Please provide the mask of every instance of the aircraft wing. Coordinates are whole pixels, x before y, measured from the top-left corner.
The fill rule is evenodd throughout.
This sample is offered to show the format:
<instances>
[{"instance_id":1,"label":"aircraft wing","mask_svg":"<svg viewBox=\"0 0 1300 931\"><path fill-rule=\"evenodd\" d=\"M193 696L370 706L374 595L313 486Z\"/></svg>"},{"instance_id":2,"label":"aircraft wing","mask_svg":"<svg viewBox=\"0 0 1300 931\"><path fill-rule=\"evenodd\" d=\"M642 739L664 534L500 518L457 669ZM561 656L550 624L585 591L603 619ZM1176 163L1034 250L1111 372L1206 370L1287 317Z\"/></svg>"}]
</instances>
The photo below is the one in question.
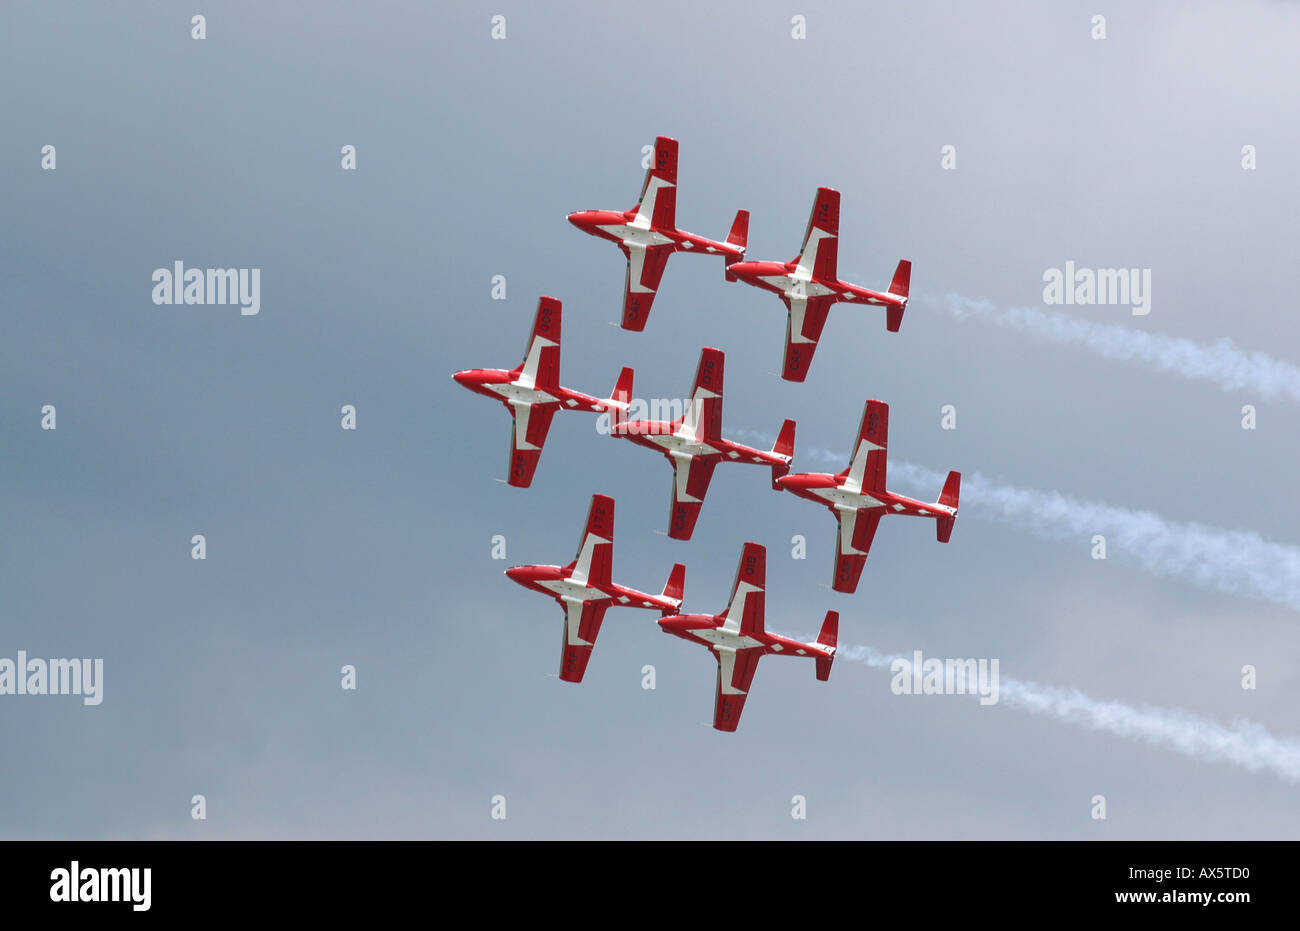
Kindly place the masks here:
<instances>
[{"instance_id":1,"label":"aircraft wing","mask_svg":"<svg viewBox=\"0 0 1300 931\"><path fill-rule=\"evenodd\" d=\"M723 629L746 636L761 635L765 630L765 579L766 549L761 545L747 541L743 548L723 624Z\"/></svg>"},{"instance_id":2,"label":"aircraft wing","mask_svg":"<svg viewBox=\"0 0 1300 931\"><path fill-rule=\"evenodd\" d=\"M873 399L866 401L850 466L841 474L850 490L862 492L884 492L886 487L889 407L886 403Z\"/></svg>"},{"instance_id":3,"label":"aircraft wing","mask_svg":"<svg viewBox=\"0 0 1300 931\"><path fill-rule=\"evenodd\" d=\"M688 540L691 536L715 468L719 460L713 457L673 456L673 463L675 468L669 536L674 539Z\"/></svg>"},{"instance_id":4,"label":"aircraft wing","mask_svg":"<svg viewBox=\"0 0 1300 931\"><path fill-rule=\"evenodd\" d=\"M654 161L648 168L636 209L637 220L659 229L675 229L675 200L678 166L678 141L670 137L659 136L655 141Z\"/></svg>"},{"instance_id":5,"label":"aircraft wing","mask_svg":"<svg viewBox=\"0 0 1300 931\"><path fill-rule=\"evenodd\" d=\"M837 277L837 247L839 230L840 196L838 191L828 188L818 188L797 262L800 267L820 281L834 281Z\"/></svg>"},{"instance_id":6,"label":"aircraft wing","mask_svg":"<svg viewBox=\"0 0 1300 931\"><path fill-rule=\"evenodd\" d=\"M556 406L522 403L510 403L513 420L510 466L508 484L518 487L529 487L535 473L551 422L556 410Z\"/></svg>"},{"instance_id":7,"label":"aircraft wing","mask_svg":"<svg viewBox=\"0 0 1300 931\"><path fill-rule=\"evenodd\" d=\"M524 385L541 389L553 389L559 386L562 314L562 306L559 300L545 296L540 298L533 327L523 361L515 371Z\"/></svg>"},{"instance_id":8,"label":"aircraft wing","mask_svg":"<svg viewBox=\"0 0 1300 931\"><path fill-rule=\"evenodd\" d=\"M830 308L835 301L830 295L808 298L782 298L788 308L788 317L783 372L782 377L788 381L801 382L805 380Z\"/></svg>"},{"instance_id":9,"label":"aircraft wing","mask_svg":"<svg viewBox=\"0 0 1300 931\"><path fill-rule=\"evenodd\" d=\"M880 519L883 515L882 508L860 508L835 512L839 523L837 536L835 574L833 590L851 593L856 590Z\"/></svg>"},{"instance_id":10,"label":"aircraft wing","mask_svg":"<svg viewBox=\"0 0 1300 931\"><path fill-rule=\"evenodd\" d=\"M570 565L570 581L602 586L611 585L615 506L614 499L606 495L594 494L592 499L583 533L575 559Z\"/></svg>"},{"instance_id":11,"label":"aircraft wing","mask_svg":"<svg viewBox=\"0 0 1300 931\"><path fill-rule=\"evenodd\" d=\"M743 708L760 658L763 652L762 647L734 650L719 649L714 651L718 661L718 668L715 701L714 727L719 730L731 732L737 729Z\"/></svg>"},{"instance_id":12,"label":"aircraft wing","mask_svg":"<svg viewBox=\"0 0 1300 931\"><path fill-rule=\"evenodd\" d=\"M605 612L610 604L606 601L583 601L564 599L566 613L559 678L564 681L581 682L590 658Z\"/></svg>"},{"instance_id":13,"label":"aircraft wing","mask_svg":"<svg viewBox=\"0 0 1300 931\"><path fill-rule=\"evenodd\" d=\"M659 287L668 258L674 250L672 245L660 245L644 246L624 244L619 245L628 259L622 327L627 330L643 331L656 293Z\"/></svg>"},{"instance_id":14,"label":"aircraft wing","mask_svg":"<svg viewBox=\"0 0 1300 931\"><path fill-rule=\"evenodd\" d=\"M690 403L682 418L681 431L698 441L720 439L721 433L725 356L721 350L706 346L701 352Z\"/></svg>"}]
</instances>

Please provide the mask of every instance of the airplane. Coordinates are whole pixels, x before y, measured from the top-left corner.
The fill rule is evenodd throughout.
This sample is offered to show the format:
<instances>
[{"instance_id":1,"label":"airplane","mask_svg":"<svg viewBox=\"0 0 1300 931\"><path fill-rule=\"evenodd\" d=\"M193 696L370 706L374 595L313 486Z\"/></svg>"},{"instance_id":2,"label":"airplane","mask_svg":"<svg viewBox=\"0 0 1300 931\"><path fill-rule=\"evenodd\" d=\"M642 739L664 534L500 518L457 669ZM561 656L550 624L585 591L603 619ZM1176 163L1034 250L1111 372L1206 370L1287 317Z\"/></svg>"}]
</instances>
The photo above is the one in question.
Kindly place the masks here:
<instances>
[{"instance_id":1,"label":"airplane","mask_svg":"<svg viewBox=\"0 0 1300 931\"><path fill-rule=\"evenodd\" d=\"M793 457L795 421L785 420L771 451L764 451L721 438L724 364L724 352L713 348L704 348L701 353L693 393L680 416L673 420L628 420L634 371L629 367L622 370L609 405L612 409L610 434L660 452L673 464L674 473L668 537L681 540L690 540L715 468L721 462L731 461L771 466L774 487L778 477L787 474Z\"/></svg>"},{"instance_id":2,"label":"airplane","mask_svg":"<svg viewBox=\"0 0 1300 931\"><path fill-rule=\"evenodd\" d=\"M518 487L530 487L553 416L558 410L578 410L597 413L606 411L608 402L559 385L562 307L559 300L544 296L540 299L524 360L513 370L475 369L455 373L452 378L464 387L502 402L514 418L508 484Z\"/></svg>"},{"instance_id":3,"label":"airplane","mask_svg":"<svg viewBox=\"0 0 1300 931\"><path fill-rule=\"evenodd\" d=\"M679 563L673 566L663 590L656 596L616 584L611 580L615 503L610 496L594 494L575 560L566 566L534 565L519 566L504 570L508 578L529 589L552 597L566 610L559 679L570 682L581 682L606 611L612 605L658 610L665 616L673 614L680 607L684 585L685 566Z\"/></svg>"},{"instance_id":4,"label":"airplane","mask_svg":"<svg viewBox=\"0 0 1300 931\"><path fill-rule=\"evenodd\" d=\"M838 474L803 473L788 475L775 480L779 488L828 507L837 518L838 528L833 590L852 594L856 589L880 519L888 513L935 518L938 542L949 542L958 510L961 473L950 470L937 503L927 503L887 491L885 486L888 426L888 405L878 400L868 400L864 409L850 466Z\"/></svg>"},{"instance_id":5,"label":"airplane","mask_svg":"<svg viewBox=\"0 0 1300 931\"><path fill-rule=\"evenodd\" d=\"M909 295L911 264L908 260L900 260L887 292L879 292L840 280L837 276L837 246L839 231L840 193L834 189L822 187L818 189L799 255L789 262L761 261L738 262L727 267L728 280L736 280L777 293L788 308L788 318L782 378L801 383L806 377L830 308L834 303L843 302L885 306L887 328L891 333L899 331Z\"/></svg>"},{"instance_id":6,"label":"airplane","mask_svg":"<svg viewBox=\"0 0 1300 931\"><path fill-rule=\"evenodd\" d=\"M764 655L812 656L815 660L817 680L828 680L836 649L839 616L836 611L828 611L816 643L805 643L768 632L764 628L765 579L765 547L748 541L743 549L727 611L717 615L672 615L661 618L658 623L664 631L689 641L706 645L718 662L713 728L722 731L735 732L760 658Z\"/></svg>"},{"instance_id":7,"label":"airplane","mask_svg":"<svg viewBox=\"0 0 1300 931\"><path fill-rule=\"evenodd\" d=\"M655 140L654 162L648 169L638 204L627 211L591 210L576 212L567 217L568 221L584 232L617 243L628 259L622 327L634 331L643 331L669 256L676 252L722 255L725 267L742 259L746 248L749 214L745 209L738 212L725 242L719 242L678 229L675 224L675 204L678 158L678 141L662 135ZM727 272L727 280L735 280Z\"/></svg>"}]
</instances>

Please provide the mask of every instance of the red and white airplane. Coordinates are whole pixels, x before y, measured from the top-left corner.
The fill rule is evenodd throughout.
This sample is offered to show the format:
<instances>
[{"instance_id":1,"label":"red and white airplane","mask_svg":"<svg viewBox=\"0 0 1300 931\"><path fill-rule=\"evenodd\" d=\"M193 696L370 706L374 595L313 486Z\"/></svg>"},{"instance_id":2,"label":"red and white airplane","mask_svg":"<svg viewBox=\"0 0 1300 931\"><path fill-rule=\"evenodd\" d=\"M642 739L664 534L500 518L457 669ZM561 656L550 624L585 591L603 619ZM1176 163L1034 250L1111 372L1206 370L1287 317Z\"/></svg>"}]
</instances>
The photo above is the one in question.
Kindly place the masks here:
<instances>
[{"instance_id":1,"label":"red and white airplane","mask_svg":"<svg viewBox=\"0 0 1300 931\"><path fill-rule=\"evenodd\" d=\"M528 487L532 481L553 416L558 410L579 410L598 413L607 410L608 402L559 385L561 342L562 305L558 299L541 297L525 356L521 364L512 370L474 369L455 373L452 378L464 387L502 402L514 418L508 484L519 487Z\"/></svg>"},{"instance_id":2,"label":"red and white airplane","mask_svg":"<svg viewBox=\"0 0 1300 931\"><path fill-rule=\"evenodd\" d=\"M764 628L765 596L765 547L748 541L743 549L729 605L720 615L674 615L661 618L659 624L664 631L708 647L718 662L714 719L714 728L723 731L735 731L760 658L767 654L814 657L818 681L828 679L836 649L839 613L828 611L816 643L805 643L768 632Z\"/></svg>"},{"instance_id":3,"label":"red and white airplane","mask_svg":"<svg viewBox=\"0 0 1300 931\"><path fill-rule=\"evenodd\" d=\"M777 293L788 308L788 317L783 373L785 380L801 382L805 379L831 306L839 302L885 306L887 330L898 332L909 295L911 263L906 260L900 261L887 292L879 292L839 280L837 276L837 247L839 231L840 195L837 190L822 187L818 189L799 256L789 262L760 261L738 262L727 267L728 279L741 281Z\"/></svg>"},{"instance_id":4,"label":"red and white airplane","mask_svg":"<svg viewBox=\"0 0 1300 931\"><path fill-rule=\"evenodd\" d=\"M513 567L505 571L508 577L523 586L554 598L566 612L559 679L576 683L582 680L606 611L612 605L658 610L664 615L671 615L680 607L684 585L685 565L674 564L662 593L656 596L618 585L611 580L615 503L609 496L595 494L592 499L584 531L575 560L566 566L534 565Z\"/></svg>"},{"instance_id":5,"label":"red and white airplane","mask_svg":"<svg viewBox=\"0 0 1300 931\"><path fill-rule=\"evenodd\" d=\"M623 368L609 406L613 408L610 433L661 453L672 463L675 472L671 504L669 536L675 539L690 540L715 468L721 462L740 462L771 466L774 490L778 477L787 475L793 455L795 424L794 420L785 420L771 451L762 451L721 437L725 353L715 348L703 348L691 398L685 402L681 416L673 420L627 420L632 392L633 369Z\"/></svg>"},{"instance_id":6,"label":"red and white airplane","mask_svg":"<svg viewBox=\"0 0 1300 931\"><path fill-rule=\"evenodd\" d=\"M888 426L888 405L878 400L867 400L849 467L836 475L815 473L792 474L776 480L777 487L828 507L837 518L838 529L833 590L850 593L855 591L881 517L887 514L901 514L935 518L937 540L948 543L958 511L961 474L951 470L937 502L927 503L887 491L885 486Z\"/></svg>"},{"instance_id":7,"label":"red and white airplane","mask_svg":"<svg viewBox=\"0 0 1300 931\"><path fill-rule=\"evenodd\" d=\"M749 211L739 210L726 241L720 242L677 229L675 223L675 209L678 157L678 141L661 135L656 139L653 165L648 169L638 205L626 211L592 210L571 213L567 220L584 232L617 243L628 258L622 328L635 331L643 331L669 256L676 252L693 252L723 256L725 265L740 261L745 252L749 218Z\"/></svg>"}]
</instances>

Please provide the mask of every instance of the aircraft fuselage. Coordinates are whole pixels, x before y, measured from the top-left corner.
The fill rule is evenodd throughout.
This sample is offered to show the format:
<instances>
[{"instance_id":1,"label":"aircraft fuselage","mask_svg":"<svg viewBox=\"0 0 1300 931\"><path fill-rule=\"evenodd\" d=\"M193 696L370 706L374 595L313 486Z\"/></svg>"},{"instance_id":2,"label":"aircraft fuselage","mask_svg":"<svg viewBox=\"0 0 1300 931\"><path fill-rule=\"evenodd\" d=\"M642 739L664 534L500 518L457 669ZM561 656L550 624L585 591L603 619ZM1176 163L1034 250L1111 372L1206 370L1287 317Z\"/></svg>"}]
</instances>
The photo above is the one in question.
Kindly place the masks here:
<instances>
[{"instance_id":1,"label":"aircraft fuselage","mask_svg":"<svg viewBox=\"0 0 1300 931\"><path fill-rule=\"evenodd\" d=\"M955 515L956 509L932 502L925 502L888 491L867 491L853 487L850 481L836 475L813 473L803 473L786 476L777 480L780 486L806 499L825 505L833 511L849 509L880 508L889 513L905 514L912 516L943 517Z\"/></svg>"},{"instance_id":2,"label":"aircraft fuselage","mask_svg":"<svg viewBox=\"0 0 1300 931\"><path fill-rule=\"evenodd\" d=\"M455 381L470 390L498 400L509 406L513 404L540 405L552 404L569 408L579 408L590 411L603 411L605 406L600 400L586 394L561 387L546 389L538 388L520 373L508 370L477 369L458 372L453 375Z\"/></svg>"},{"instance_id":3,"label":"aircraft fuselage","mask_svg":"<svg viewBox=\"0 0 1300 931\"><path fill-rule=\"evenodd\" d=\"M679 430L675 423L660 421L631 421L618 424L611 428L611 434L629 439L638 444L659 451L671 459L677 457L707 457L769 465L782 465L787 461L773 454L720 438L705 440L699 440Z\"/></svg>"},{"instance_id":4,"label":"aircraft fuselage","mask_svg":"<svg viewBox=\"0 0 1300 931\"><path fill-rule=\"evenodd\" d=\"M773 292L789 300L806 300L819 297L833 297L834 302L852 302L885 306L902 303L900 298L865 288L838 279L826 280L815 278L809 270L793 262L787 263L764 261L737 262L728 267L728 272L749 284Z\"/></svg>"},{"instance_id":5,"label":"aircraft fuselage","mask_svg":"<svg viewBox=\"0 0 1300 931\"><path fill-rule=\"evenodd\" d=\"M660 610L670 610L674 608L673 604L658 597L613 583L606 586L573 579L571 570L567 567L544 565L528 565L506 569L506 575L521 586L564 602L607 602L611 604Z\"/></svg>"},{"instance_id":6,"label":"aircraft fuselage","mask_svg":"<svg viewBox=\"0 0 1300 931\"><path fill-rule=\"evenodd\" d=\"M574 226L586 233L623 245L644 248L654 246L671 245L675 251L696 251L708 254L730 255L739 259L743 254L742 250L731 244L714 240L681 230L655 227L646 220L638 218L635 212L589 210L571 214L567 218Z\"/></svg>"}]
</instances>

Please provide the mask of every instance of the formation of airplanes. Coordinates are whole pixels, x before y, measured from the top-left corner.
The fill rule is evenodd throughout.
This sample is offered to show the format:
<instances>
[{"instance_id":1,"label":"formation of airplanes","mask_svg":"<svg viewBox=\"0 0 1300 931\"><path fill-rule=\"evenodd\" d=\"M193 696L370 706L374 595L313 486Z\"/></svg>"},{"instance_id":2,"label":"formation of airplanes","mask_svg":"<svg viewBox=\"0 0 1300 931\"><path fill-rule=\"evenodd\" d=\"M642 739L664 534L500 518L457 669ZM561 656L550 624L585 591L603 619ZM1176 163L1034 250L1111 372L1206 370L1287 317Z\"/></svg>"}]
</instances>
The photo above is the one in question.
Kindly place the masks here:
<instances>
[{"instance_id":1,"label":"formation of airplanes","mask_svg":"<svg viewBox=\"0 0 1300 931\"><path fill-rule=\"evenodd\" d=\"M633 369L623 367L608 398L591 395L560 385L562 304L558 299L541 297L522 362L513 369L470 369L452 375L460 385L503 403L513 418L507 484L527 489L532 483L554 414L565 409L609 417L609 435L661 453L674 467L667 535L676 540L691 540L717 464L735 461L770 468L772 490L788 492L827 507L838 522L832 590L844 593L856 592L881 518L889 513L934 518L938 542L949 541L959 508L960 472L950 471L936 502L925 502L889 491L886 486L889 406L881 400L867 399L846 469L838 473L792 473L796 421L785 419L770 450L762 450L722 437L725 354L717 348L702 348L690 398L665 418L634 418ZM777 294L788 309L782 378L799 383L806 378L831 305L842 302L883 307L888 332L899 332L909 296L911 264L901 260L886 291L875 291L837 278L840 192L819 187L799 254L790 263L745 261L750 213L740 209L725 240L715 241L676 227L677 140L658 136L637 205L626 211L587 210L567 216L583 232L615 242L627 257L622 328L643 331L670 254L688 252L722 256L726 281L740 281ZM567 565L524 565L505 570L508 577L522 586L555 599L565 613L559 679L581 682L607 609L622 606L658 611L661 630L709 649L718 663L713 728L735 732L760 657L770 654L812 657L818 680L827 681L836 650L840 614L828 610L816 642L806 643L765 630L766 550L759 543L745 542L728 606L720 615L681 614L686 566L676 562L657 596L613 582L614 499L594 494L575 559Z\"/></svg>"}]
</instances>

